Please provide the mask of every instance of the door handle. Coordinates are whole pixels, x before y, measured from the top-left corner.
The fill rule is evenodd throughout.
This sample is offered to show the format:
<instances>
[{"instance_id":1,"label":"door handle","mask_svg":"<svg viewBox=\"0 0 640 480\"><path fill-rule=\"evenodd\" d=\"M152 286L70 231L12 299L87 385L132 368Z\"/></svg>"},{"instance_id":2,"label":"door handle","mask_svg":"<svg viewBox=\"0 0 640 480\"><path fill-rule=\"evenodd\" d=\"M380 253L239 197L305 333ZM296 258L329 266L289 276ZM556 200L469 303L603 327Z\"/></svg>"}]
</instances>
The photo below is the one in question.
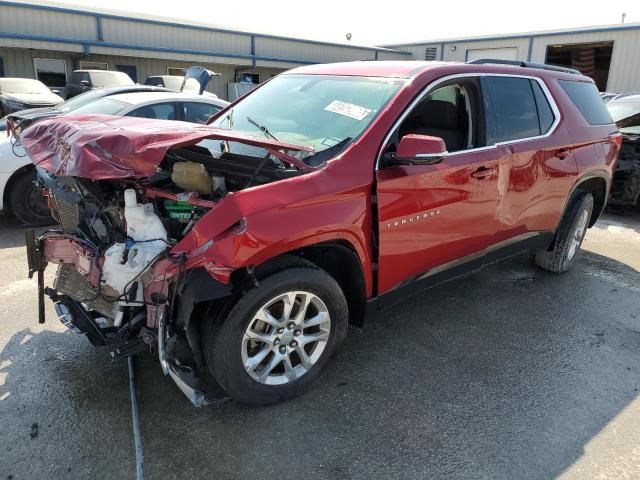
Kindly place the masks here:
<instances>
[{"instance_id":1,"label":"door handle","mask_svg":"<svg viewBox=\"0 0 640 480\"><path fill-rule=\"evenodd\" d=\"M491 168L483 166L482 166L470 174L471 177L477 179L482 179L486 178L491 177L495 174L496 170L495 168Z\"/></svg>"},{"instance_id":2,"label":"door handle","mask_svg":"<svg viewBox=\"0 0 640 480\"><path fill-rule=\"evenodd\" d=\"M570 156L571 154L571 150L567 149L562 149L558 151L557 151L555 155L558 159L563 160Z\"/></svg>"}]
</instances>

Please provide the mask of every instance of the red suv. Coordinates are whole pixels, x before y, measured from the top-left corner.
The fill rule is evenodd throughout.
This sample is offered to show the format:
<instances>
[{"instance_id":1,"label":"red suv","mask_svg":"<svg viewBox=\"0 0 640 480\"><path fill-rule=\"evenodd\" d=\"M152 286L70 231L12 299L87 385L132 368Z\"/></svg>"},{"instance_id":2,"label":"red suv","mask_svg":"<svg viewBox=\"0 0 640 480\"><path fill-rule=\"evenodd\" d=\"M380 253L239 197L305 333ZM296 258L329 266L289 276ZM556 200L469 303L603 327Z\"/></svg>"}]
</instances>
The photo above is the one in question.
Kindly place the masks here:
<instances>
[{"instance_id":1,"label":"red suv","mask_svg":"<svg viewBox=\"0 0 640 480\"><path fill-rule=\"evenodd\" d=\"M592 81L574 71L526 63L507 65L486 61L469 64L426 62L359 62L302 67L277 76L221 112L206 126L131 118L84 116L44 119L19 134L39 172L39 180L62 229L27 238L30 272L40 276L40 302L46 293L54 302L60 320L95 344L108 346L114 356L125 356L150 347L157 352L163 369L197 406L207 402L200 383L209 372L229 395L249 404L269 404L299 395L316 381L347 334L348 323L361 325L366 314L392 307L408 295L519 252L534 252L537 265L555 273L566 271L575 259L588 226L593 226L604 207L621 138ZM43 271L48 263L59 264L54 284L44 288Z\"/></svg>"}]
</instances>

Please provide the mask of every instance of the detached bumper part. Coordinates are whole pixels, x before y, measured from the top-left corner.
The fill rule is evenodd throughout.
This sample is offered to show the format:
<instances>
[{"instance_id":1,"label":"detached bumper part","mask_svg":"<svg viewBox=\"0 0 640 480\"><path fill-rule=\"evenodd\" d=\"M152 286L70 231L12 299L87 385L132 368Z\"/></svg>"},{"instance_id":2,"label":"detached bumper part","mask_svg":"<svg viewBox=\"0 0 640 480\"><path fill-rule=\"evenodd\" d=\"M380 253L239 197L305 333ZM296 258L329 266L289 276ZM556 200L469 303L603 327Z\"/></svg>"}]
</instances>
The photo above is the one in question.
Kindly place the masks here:
<instances>
[{"instance_id":1,"label":"detached bumper part","mask_svg":"<svg viewBox=\"0 0 640 480\"><path fill-rule=\"evenodd\" d=\"M54 303L54 307L57 317L58 315L58 320L70 330L75 333L80 334L82 333L79 328L75 325L73 320L73 316L68 306L61 302Z\"/></svg>"},{"instance_id":2,"label":"detached bumper part","mask_svg":"<svg viewBox=\"0 0 640 480\"><path fill-rule=\"evenodd\" d=\"M178 387L191 402L196 407L202 407L210 404L207 400L204 392L191 386L183 379L179 370L171 364L167 357L166 348L166 311L162 311L158 326L158 354L160 363L164 374L170 376L174 381Z\"/></svg>"}]
</instances>

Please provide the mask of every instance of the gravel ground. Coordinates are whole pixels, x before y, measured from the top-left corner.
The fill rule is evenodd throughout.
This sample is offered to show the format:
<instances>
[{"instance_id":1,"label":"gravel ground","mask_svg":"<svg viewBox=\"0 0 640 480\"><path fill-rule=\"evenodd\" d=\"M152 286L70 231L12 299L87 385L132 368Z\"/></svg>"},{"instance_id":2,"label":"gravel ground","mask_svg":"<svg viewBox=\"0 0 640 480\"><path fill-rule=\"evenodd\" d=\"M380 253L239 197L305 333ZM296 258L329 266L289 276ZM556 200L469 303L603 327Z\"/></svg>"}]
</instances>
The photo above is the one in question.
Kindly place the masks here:
<instances>
[{"instance_id":1,"label":"gravel ground","mask_svg":"<svg viewBox=\"0 0 640 480\"><path fill-rule=\"evenodd\" d=\"M536 269L527 257L514 259L455 282L438 287L357 329L351 329L345 346L313 391L292 401L267 408L250 408L230 401L198 410L192 407L149 355L137 360L138 390L146 478L372 479L453 478L640 478L640 397L640 215L622 217L607 215L589 232L580 259L569 273L557 276ZM56 320L49 301L45 326L37 323L35 280L27 280L21 228L7 218L0 221L0 479L91 478L134 478L135 469L126 362L108 360L105 351L93 349L84 338L67 332Z\"/></svg>"}]
</instances>

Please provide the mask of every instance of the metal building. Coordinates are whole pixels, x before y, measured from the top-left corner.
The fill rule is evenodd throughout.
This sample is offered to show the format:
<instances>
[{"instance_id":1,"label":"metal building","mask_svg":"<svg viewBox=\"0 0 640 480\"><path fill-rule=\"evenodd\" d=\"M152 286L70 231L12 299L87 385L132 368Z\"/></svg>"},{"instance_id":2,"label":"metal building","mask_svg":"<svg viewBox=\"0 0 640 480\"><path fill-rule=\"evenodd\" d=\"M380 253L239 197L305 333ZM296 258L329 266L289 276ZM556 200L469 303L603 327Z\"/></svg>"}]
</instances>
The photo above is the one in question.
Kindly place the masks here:
<instances>
[{"instance_id":1,"label":"metal building","mask_svg":"<svg viewBox=\"0 0 640 480\"><path fill-rule=\"evenodd\" d=\"M201 24L173 22L150 16L125 16L121 13L106 11L88 11L42 3L22 3L0 0L0 76L37 78L51 87L63 87L74 69L104 69L125 71L135 81L143 83L148 76L173 74L181 75L186 67L196 64L204 66L223 75L212 81L208 89L222 98L227 98L230 86L240 81L259 83L287 69L306 64L340 61L387 59L411 59L411 53L384 48L332 43L217 28Z\"/></svg>"},{"instance_id":2,"label":"metal building","mask_svg":"<svg viewBox=\"0 0 640 480\"><path fill-rule=\"evenodd\" d=\"M484 58L526 61L552 64L576 68L594 79L600 90L623 93L640 91L640 23L526 33L520 34L437 40L430 40L412 43L387 45L387 47L409 52L415 60L469 61Z\"/></svg>"}]
</instances>

